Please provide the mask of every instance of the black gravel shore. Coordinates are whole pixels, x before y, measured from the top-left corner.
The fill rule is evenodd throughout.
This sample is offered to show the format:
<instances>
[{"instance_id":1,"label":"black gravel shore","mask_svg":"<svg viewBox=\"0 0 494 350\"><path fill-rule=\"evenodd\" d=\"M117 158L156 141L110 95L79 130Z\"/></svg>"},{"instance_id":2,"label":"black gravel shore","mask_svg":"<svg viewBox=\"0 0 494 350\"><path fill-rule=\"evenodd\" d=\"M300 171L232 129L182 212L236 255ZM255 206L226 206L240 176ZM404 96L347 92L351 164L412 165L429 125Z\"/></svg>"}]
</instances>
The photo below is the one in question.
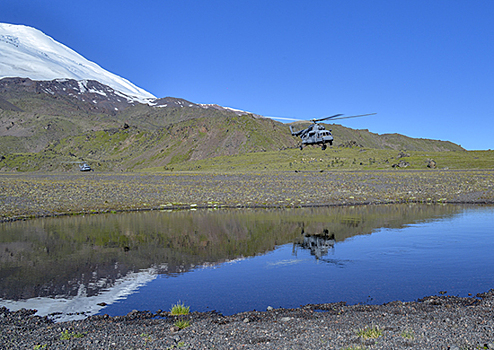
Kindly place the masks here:
<instances>
[{"instance_id":1,"label":"black gravel shore","mask_svg":"<svg viewBox=\"0 0 494 350\"><path fill-rule=\"evenodd\" d=\"M53 323L46 317L33 316L34 310L11 312L4 308L0 309L0 321L1 335L0 348L5 349L227 349L451 349L494 349L494 289L475 297L463 298L448 296L430 296L415 302L393 302L382 305L359 305L347 306L343 303L310 305L294 309L280 309L246 312L226 317L216 313L194 313L184 316L172 316L167 312L134 311L125 316L110 317L106 315L90 317L82 321ZM173 324L178 320L187 320L191 325L180 330Z\"/></svg>"}]
</instances>

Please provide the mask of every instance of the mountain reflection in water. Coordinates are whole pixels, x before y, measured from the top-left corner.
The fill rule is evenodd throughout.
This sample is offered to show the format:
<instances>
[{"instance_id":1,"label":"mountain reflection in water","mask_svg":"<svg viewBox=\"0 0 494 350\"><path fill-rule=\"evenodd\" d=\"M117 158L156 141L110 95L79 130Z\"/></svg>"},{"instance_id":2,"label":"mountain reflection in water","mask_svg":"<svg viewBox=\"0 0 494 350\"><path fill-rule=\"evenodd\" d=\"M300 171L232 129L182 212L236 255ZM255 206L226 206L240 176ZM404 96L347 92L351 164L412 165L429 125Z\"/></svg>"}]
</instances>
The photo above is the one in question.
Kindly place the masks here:
<instances>
[{"instance_id":1,"label":"mountain reflection in water","mask_svg":"<svg viewBox=\"0 0 494 350\"><path fill-rule=\"evenodd\" d=\"M81 317L99 312L104 306L126 298L140 288L159 276L165 277L181 276L187 272L249 257L261 256L283 245L291 244L294 256L307 249L316 260L343 267L346 261L329 258L336 244L356 235L368 235L380 229L398 229L411 225L456 216L468 207L457 205L385 205L378 206L312 208L279 210L155 211L39 219L0 224L0 304L13 309L23 307L37 308L42 313L62 312L66 314L84 313ZM66 307L75 300L79 301L74 305Z\"/></svg>"}]
</instances>

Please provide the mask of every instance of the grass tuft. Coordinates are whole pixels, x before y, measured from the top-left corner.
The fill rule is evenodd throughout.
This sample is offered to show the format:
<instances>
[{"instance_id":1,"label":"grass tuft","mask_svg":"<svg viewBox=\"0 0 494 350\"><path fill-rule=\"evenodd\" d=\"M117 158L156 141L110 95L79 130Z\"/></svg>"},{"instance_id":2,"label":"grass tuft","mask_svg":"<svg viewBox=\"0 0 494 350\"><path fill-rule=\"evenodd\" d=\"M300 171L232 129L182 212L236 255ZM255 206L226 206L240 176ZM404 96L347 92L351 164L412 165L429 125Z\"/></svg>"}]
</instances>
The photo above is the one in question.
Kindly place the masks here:
<instances>
[{"instance_id":1,"label":"grass tuft","mask_svg":"<svg viewBox=\"0 0 494 350\"><path fill-rule=\"evenodd\" d=\"M188 320L179 320L174 323L174 326L178 327L179 329L183 329L189 327L190 325L190 321Z\"/></svg>"},{"instance_id":2,"label":"grass tuft","mask_svg":"<svg viewBox=\"0 0 494 350\"><path fill-rule=\"evenodd\" d=\"M67 330L66 330L62 332L61 331L60 340L69 340L75 338L81 338L85 336L85 333L80 333L70 332Z\"/></svg>"},{"instance_id":3,"label":"grass tuft","mask_svg":"<svg viewBox=\"0 0 494 350\"><path fill-rule=\"evenodd\" d=\"M190 313L190 307L186 306L182 303L178 302L177 304L173 305L171 311L170 311L172 315L186 315Z\"/></svg>"},{"instance_id":4,"label":"grass tuft","mask_svg":"<svg viewBox=\"0 0 494 350\"><path fill-rule=\"evenodd\" d=\"M364 339L373 339L377 338L383 334L382 330L377 326L373 326L370 328L366 327L357 331L357 336L361 337Z\"/></svg>"},{"instance_id":5,"label":"grass tuft","mask_svg":"<svg viewBox=\"0 0 494 350\"><path fill-rule=\"evenodd\" d=\"M402 331L400 335L402 335L400 336L406 339L410 339L410 340L414 339L414 331L412 330L406 330Z\"/></svg>"}]
</instances>

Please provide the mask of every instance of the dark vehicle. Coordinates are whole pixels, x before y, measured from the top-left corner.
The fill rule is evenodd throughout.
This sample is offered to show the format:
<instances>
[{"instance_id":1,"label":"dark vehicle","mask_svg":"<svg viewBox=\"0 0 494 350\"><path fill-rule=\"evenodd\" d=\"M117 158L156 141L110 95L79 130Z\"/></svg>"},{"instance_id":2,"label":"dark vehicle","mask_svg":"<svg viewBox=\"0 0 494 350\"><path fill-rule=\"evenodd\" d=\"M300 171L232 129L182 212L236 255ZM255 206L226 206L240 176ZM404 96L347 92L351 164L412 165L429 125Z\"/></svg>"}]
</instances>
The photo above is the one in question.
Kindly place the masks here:
<instances>
[{"instance_id":1,"label":"dark vehicle","mask_svg":"<svg viewBox=\"0 0 494 350\"><path fill-rule=\"evenodd\" d=\"M319 119L314 119L310 120L313 124L306 128L295 132L290 124L290 129L292 136L297 136L301 138L300 149L302 150L304 145L321 145L322 150L325 150L327 148L327 144L332 145L334 139L331 133L332 130L327 130L323 125L317 124L320 122L326 120L334 120L352 118L367 116L377 114L376 113L370 113L372 114L356 115L357 116L340 117L344 114L337 114L332 116Z\"/></svg>"}]
</instances>

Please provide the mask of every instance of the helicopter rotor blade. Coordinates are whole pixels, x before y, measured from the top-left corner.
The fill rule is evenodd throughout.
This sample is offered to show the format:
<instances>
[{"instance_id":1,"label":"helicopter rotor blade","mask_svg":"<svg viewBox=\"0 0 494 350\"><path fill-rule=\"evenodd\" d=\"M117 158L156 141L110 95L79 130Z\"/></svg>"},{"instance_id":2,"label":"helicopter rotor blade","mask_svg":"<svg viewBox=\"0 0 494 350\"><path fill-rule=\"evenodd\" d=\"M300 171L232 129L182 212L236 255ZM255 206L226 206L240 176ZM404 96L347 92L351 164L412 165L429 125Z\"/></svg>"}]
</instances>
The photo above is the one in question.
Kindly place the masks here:
<instances>
[{"instance_id":1,"label":"helicopter rotor blade","mask_svg":"<svg viewBox=\"0 0 494 350\"><path fill-rule=\"evenodd\" d=\"M331 118L334 120L344 119L351 118L363 117L365 116L374 115L378 113L369 113L371 114L357 115L353 116L339 117Z\"/></svg>"},{"instance_id":2,"label":"helicopter rotor blade","mask_svg":"<svg viewBox=\"0 0 494 350\"><path fill-rule=\"evenodd\" d=\"M308 122L317 123L326 120L337 120L341 119L354 118L373 115L378 114L376 113L372 113L368 114L359 115L351 116L347 116L341 117L344 115L342 114L338 114L331 116L318 119L312 119L308 120L282 117L267 117L273 119L277 119L291 121L295 121Z\"/></svg>"},{"instance_id":3,"label":"helicopter rotor blade","mask_svg":"<svg viewBox=\"0 0 494 350\"><path fill-rule=\"evenodd\" d=\"M342 114L337 114L335 115L319 119L311 119L310 121L314 122L315 123L326 120L331 119L337 118L338 119L337 117L344 115Z\"/></svg>"}]
</instances>

